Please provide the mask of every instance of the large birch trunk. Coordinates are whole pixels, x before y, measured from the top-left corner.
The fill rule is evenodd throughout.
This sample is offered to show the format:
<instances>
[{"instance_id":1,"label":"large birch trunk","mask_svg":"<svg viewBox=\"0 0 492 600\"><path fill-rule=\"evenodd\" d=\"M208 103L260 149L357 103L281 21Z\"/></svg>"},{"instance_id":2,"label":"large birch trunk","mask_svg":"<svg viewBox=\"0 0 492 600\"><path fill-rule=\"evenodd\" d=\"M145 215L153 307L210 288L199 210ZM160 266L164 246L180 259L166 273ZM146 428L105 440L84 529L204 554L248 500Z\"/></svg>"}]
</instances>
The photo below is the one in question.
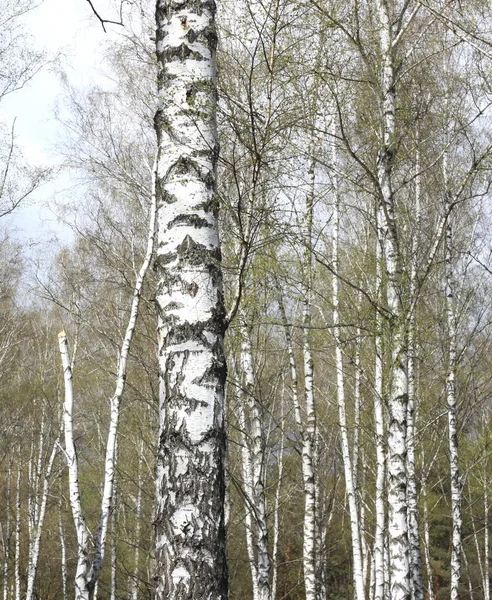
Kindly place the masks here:
<instances>
[{"instance_id":1,"label":"large birch trunk","mask_svg":"<svg viewBox=\"0 0 492 600\"><path fill-rule=\"evenodd\" d=\"M227 571L225 555L224 499L225 482L223 465L225 442L223 404L226 371L223 344L225 324L218 230L218 203L215 180L218 145L216 126L216 51L215 6L213 0L184 1L178 4L167 0L158 0L156 9L159 107L155 119L158 147L158 241L156 265L159 280L157 292L160 392L160 427L157 462L156 551L156 600L202 599L215 600L227 598Z\"/></svg>"}]
</instances>

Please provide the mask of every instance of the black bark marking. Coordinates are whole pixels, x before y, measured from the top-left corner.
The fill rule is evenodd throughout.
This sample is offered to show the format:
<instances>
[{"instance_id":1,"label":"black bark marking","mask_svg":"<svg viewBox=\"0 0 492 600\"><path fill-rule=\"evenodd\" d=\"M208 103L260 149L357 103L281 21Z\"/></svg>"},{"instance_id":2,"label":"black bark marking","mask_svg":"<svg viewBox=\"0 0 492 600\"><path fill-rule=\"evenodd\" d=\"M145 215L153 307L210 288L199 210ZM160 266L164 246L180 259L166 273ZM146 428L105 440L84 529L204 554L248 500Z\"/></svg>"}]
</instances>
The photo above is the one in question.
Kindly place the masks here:
<instances>
[{"instance_id":1,"label":"black bark marking","mask_svg":"<svg viewBox=\"0 0 492 600\"><path fill-rule=\"evenodd\" d=\"M192 226L198 229L203 227L210 228L214 228L216 223L211 223L207 220L193 213L181 214L177 216L171 221L168 224L168 229L180 225L187 225Z\"/></svg>"}]
</instances>

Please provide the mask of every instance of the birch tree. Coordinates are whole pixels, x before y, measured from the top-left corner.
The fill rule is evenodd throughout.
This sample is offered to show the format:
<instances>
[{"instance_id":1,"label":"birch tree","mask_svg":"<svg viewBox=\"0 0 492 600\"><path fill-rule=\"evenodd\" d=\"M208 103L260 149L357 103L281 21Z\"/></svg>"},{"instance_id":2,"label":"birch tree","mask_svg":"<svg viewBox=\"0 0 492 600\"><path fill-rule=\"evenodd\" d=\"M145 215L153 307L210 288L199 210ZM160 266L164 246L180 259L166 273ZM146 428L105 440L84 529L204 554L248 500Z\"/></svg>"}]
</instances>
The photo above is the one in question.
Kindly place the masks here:
<instances>
[{"instance_id":1,"label":"birch tree","mask_svg":"<svg viewBox=\"0 0 492 600\"><path fill-rule=\"evenodd\" d=\"M227 599L227 572L225 552L224 505L224 389L226 370L223 347L225 323L218 232L218 208L215 177L218 146L216 124L216 75L215 56L217 37L215 26L215 3L207 2L174 4L163 0L158 0L156 10L156 49L159 66L158 85L159 104L155 119L158 148L157 168L158 222L156 266L158 274L157 290L160 394L160 420L156 488L156 599L198 598Z\"/></svg>"},{"instance_id":2,"label":"birch tree","mask_svg":"<svg viewBox=\"0 0 492 600\"><path fill-rule=\"evenodd\" d=\"M76 599L87 599L93 592L98 580L104 558L109 519L113 500L117 439L121 400L124 392L129 354L137 320L143 285L153 252L155 229L156 201L155 183L153 183L149 219L146 253L135 281L129 319L118 358L115 390L110 403L111 414L106 444L105 466L99 525L95 541L94 557L92 561L89 559L90 541L89 531L82 510L78 477L78 464L73 435L73 392L72 367L69 355L67 337L63 330L59 335L59 345L64 373L65 396L64 413L65 449L69 473L70 504L77 536L78 557L75 581ZM155 179L152 171L152 179Z\"/></svg>"}]
</instances>

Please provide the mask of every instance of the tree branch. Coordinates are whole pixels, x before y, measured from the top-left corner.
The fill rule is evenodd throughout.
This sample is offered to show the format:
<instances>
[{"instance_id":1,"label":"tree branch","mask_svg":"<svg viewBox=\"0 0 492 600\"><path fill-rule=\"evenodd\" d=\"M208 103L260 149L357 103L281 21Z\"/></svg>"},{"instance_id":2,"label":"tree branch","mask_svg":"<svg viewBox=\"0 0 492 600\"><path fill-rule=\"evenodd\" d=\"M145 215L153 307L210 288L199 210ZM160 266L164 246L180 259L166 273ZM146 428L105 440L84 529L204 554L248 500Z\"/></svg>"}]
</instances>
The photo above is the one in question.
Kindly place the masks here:
<instances>
[{"instance_id":1,"label":"tree branch","mask_svg":"<svg viewBox=\"0 0 492 600\"><path fill-rule=\"evenodd\" d=\"M105 25L106 24L112 24L116 25L123 26L122 15L122 9L123 1L120 5L120 21L116 21L107 19L103 19L99 14L92 2L91 0L87 0L94 14L100 22L103 29L106 34L107 32Z\"/></svg>"}]
</instances>

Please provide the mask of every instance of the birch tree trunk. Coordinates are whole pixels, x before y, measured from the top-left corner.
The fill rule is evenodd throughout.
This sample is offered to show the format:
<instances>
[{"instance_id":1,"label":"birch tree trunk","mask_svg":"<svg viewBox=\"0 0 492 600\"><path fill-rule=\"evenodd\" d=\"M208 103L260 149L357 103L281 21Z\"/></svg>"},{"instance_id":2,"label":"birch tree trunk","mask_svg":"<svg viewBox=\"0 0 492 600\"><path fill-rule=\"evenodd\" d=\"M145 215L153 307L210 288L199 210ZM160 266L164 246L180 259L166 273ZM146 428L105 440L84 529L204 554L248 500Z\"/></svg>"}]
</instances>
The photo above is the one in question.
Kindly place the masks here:
<instances>
[{"instance_id":1,"label":"birch tree trunk","mask_svg":"<svg viewBox=\"0 0 492 600\"><path fill-rule=\"evenodd\" d=\"M451 202L447 178L447 152L443 158L443 171L445 186L445 211L449 216L446 224L445 245L445 278L446 312L448 335L447 372L446 379L446 397L447 403L450 464L452 525L451 566L451 581L450 596L451 600L459 600L459 586L461 571L461 551L462 541L461 532L462 526L461 499L462 489L459 468L457 417L456 396L456 368L457 364L456 341L456 316L454 302L453 262L451 210L450 206Z\"/></svg>"},{"instance_id":2,"label":"birch tree trunk","mask_svg":"<svg viewBox=\"0 0 492 600\"><path fill-rule=\"evenodd\" d=\"M304 579L306 600L315 600L317 587L316 578L316 485L315 462L314 458L316 441L316 418L314 388L314 365L312 356L310 335L311 319L312 287L313 270L312 265L312 241L315 171L315 161L312 155L313 151L311 147L309 159L309 187L306 198L306 210L303 237L305 248L304 256L305 280L303 287L303 302L302 351L304 371L305 425L303 432L302 457L305 502L304 511L303 556Z\"/></svg>"},{"instance_id":3,"label":"birch tree trunk","mask_svg":"<svg viewBox=\"0 0 492 600\"><path fill-rule=\"evenodd\" d=\"M32 539L30 542L27 581L27 588L25 600L32 600L34 593L34 587L38 564L40 549L41 536L43 528L48 498L50 481L55 459L59 450L59 438L54 443L44 475L41 502L36 498L35 504L40 507L36 512L35 522L33 524Z\"/></svg>"},{"instance_id":4,"label":"birch tree trunk","mask_svg":"<svg viewBox=\"0 0 492 600\"><path fill-rule=\"evenodd\" d=\"M241 368L241 394L239 410L240 414L239 419L242 432L242 447L244 486L244 490L246 501L246 530L248 553L253 581L253 596L260 600L270 600L270 571L271 567L268 546L268 533L265 488L265 469L264 444L260 410L256 396L253 352L250 334L244 322L244 315L240 316L242 323L240 327L241 341L240 360ZM253 545L253 540L256 540L256 553ZM248 419L244 407L248 407Z\"/></svg>"},{"instance_id":5,"label":"birch tree trunk","mask_svg":"<svg viewBox=\"0 0 492 600\"><path fill-rule=\"evenodd\" d=\"M484 467L483 485L484 515L484 566L485 564L484 581L485 585L483 590L484 594L484 600L490 600L490 580L489 551L489 514L488 491L489 482L487 476L487 471L486 467L488 462L486 457Z\"/></svg>"},{"instance_id":6,"label":"birch tree trunk","mask_svg":"<svg viewBox=\"0 0 492 600\"><path fill-rule=\"evenodd\" d=\"M252 586L253 600L258 600L259 593L258 584L258 567L255 555L253 526L254 516L253 479L253 470L251 453L247 442L246 435L247 428L245 410L245 404L242 398L238 406L238 419L241 436L242 469L243 477L243 488L245 499L245 528L246 546L252 581Z\"/></svg>"},{"instance_id":7,"label":"birch tree trunk","mask_svg":"<svg viewBox=\"0 0 492 600\"><path fill-rule=\"evenodd\" d=\"M385 544L386 520L385 499L386 464L385 439L385 429L383 405L383 337L382 328L383 324L380 310L376 310L375 361L374 400L374 418L375 428L376 462L375 514L376 520L374 539L374 600L383 600L385 596L384 592L385 580L385 554L384 550ZM382 299L382 246L383 240L379 237L380 229L379 222L382 218L381 212L377 210L377 223L378 236L376 252L376 283L378 304Z\"/></svg>"},{"instance_id":8,"label":"birch tree trunk","mask_svg":"<svg viewBox=\"0 0 492 600\"><path fill-rule=\"evenodd\" d=\"M423 524L424 546L424 553L427 576L427 594L429 600L434 600L434 590L433 573L430 558L430 541L429 518L429 514L427 492L427 481L424 481L422 485L423 507Z\"/></svg>"},{"instance_id":9,"label":"birch tree trunk","mask_svg":"<svg viewBox=\"0 0 492 600\"><path fill-rule=\"evenodd\" d=\"M66 549L65 534L63 522L62 503L62 499L61 488L60 492L58 508L59 530L60 543L61 553L61 568L62 590L62 596L63 600L68 600L67 582L68 582L67 568Z\"/></svg>"},{"instance_id":10,"label":"birch tree trunk","mask_svg":"<svg viewBox=\"0 0 492 600\"><path fill-rule=\"evenodd\" d=\"M154 164L151 174L152 186L146 249L144 259L137 275L134 287L129 319L118 358L115 390L110 403L110 422L106 446L104 483L98 529L95 544L95 549L88 586L90 591L94 590L97 583L102 566L104 557L109 518L111 513L117 456L117 438L121 401L124 393L129 355L137 321L141 296L144 282L153 254L155 232L156 210L156 165Z\"/></svg>"},{"instance_id":11,"label":"birch tree trunk","mask_svg":"<svg viewBox=\"0 0 492 600\"><path fill-rule=\"evenodd\" d=\"M69 499L76 532L77 544L77 562L75 578L75 600L89 600L89 592L87 584L90 579L89 540L89 534L85 520L82 513L78 474L78 464L73 435L73 384L72 369L69 356L67 339L64 330L58 334L64 377L65 398L64 403L64 418L65 452L68 467L69 487Z\"/></svg>"},{"instance_id":12,"label":"birch tree trunk","mask_svg":"<svg viewBox=\"0 0 492 600\"><path fill-rule=\"evenodd\" d=\"M278 474L275 492L274 511L273 537L272 560L272 571L271 594L272 600L276 600L276 593L278 581L278 555L280 528L280 503L283 469L284 460L285 428L285 379L283 375L283 380L281 400L280 432L281 438L278 459Z\"/></svg>"},{"instance_id":13,"label":"birch tree trunk","mask_svg":"<svg viewBox=\"0 0 492 600\"><path fill-rule=\"evenodd\" d=\"M407 490L408 512L408 526L410 553L410 565L412 584L412 600L424 600L424 589L422 571L422 560L419 537L418 516L418 503L415 460L415 408L416 386L415 359L416 318L415 309L410 313L408 329L408 393L407 416L407 470L408 486ZM420 152L417 147L415 185L415 204L416 218L415 231L412 238L410 283L410 298L412 301L417 292L417 277L416 258L421 221L420 198Z\"/></svg>"},{"instance_id":14,"label":"birch tree trunk","mask_svg":"<svg viewBox=\"0 0 492 600\"><path fill-rule=\"evenodd\" d=\"M288 324L281 291L279 289L279 308L284 328L286 339L290 370L295 421L300 434L302 443L301 456L302 471L305 506L303 526L303 562L304 580L306 591L306 599L309 590L311 600L315 597L315 580L316 566L315 543L316 539L315 532L315 514L314 510L315 502L315 488L313 458L313 444L309 443L309 438L306 431L307 427L303 422L298 390L298 376L292 339ZM312 535L312 545L310 542Z\"/></svg>"},{"instance_id":15,"label":"birch tree trunk","mask_svg":"<svg viewBox=\"0 0 492 600\"><path fill-rule=\"evenodd\" d=\"M75 526L77 533L78 557L75 586L76 592L76 600L87 600L95 592L104 557L109 518L111 512L117 455L117 436L121 401L125 387L128 359L136 325L143 286L153 252L155 232L156 206L155 164L152 173L152 189L146 252L135 282L129 318L117 363L117 370L115 390L110 402L110 421L106 447L104 477L98 530L96 535L93 561L89 557L89 532L82 511L78 478L78 465L73 436L73 378L68 349L68 342L64 331L59 333L59 346L64 373L65 394L64 411L65 449L69 471L69 482L70 502Z\"/></svg>"},{"instance_id":16,"label":"birch tree trunk","mask_svg":"<svg viewBox=\"0 0 492 600\"><path fill-rule=\"evenodd\" d=\"M10 458L7 476L6 505L6 531L4 549L3 581L3 600L7 600L8 594L9 577L10 557L12 530L11 484L13 467L13 457Z\"/></svg>"},{"instance_id":17,"label":"birch tree trunk","mask_svg":"<svg viewBox=\"0 0 492 600\"><path fill-rule=\"evenodd\" d=\"M218 230L218 202L215 183L218 146L216 124L216 52L215 5L213 0L184 1L178 4L167 0L158 0L156 8L156 49L159 66L158 85L159 105L155 118L158 147L158 243L156 260L160 390L160 422L156 482L156 600L204 599L215 600L228 598L225 554L224 499L224 388L226 372L223 344L225 326Z\"/></svg>"},{"instance_id":18,"label":"birch tree trunk","mask_svg":"<svg viewBox=\"0 0 492 600\"><path fill-rule=\"evenodd\" d=\"M21 531L21 465L19 461L17 468L16 491L15 507L16 506L15 528L16 540L15 545L14 568L15 594L15 600L20 600L21 598L20 560L21 545L20 541ZM19 456L20 454L20 446L19 448Z\"/></svg>"},{"instance_id":19,"label":"birch tree trunk","mask_svg":"<svg viewBox=\"0 0 492 600\"><path fill-rule=\"evenodd\" d=\"M391 354L390 392L388 402L389 417L387 478L388 492L388 527L390 594L392 600L409 600L411 594L410 581L407 506L406 438L408 390L407 367L407 343L401 303L401 268L396 227L393 186L393 168L396 149L395 141L396 103L396 85L392 23L386 0L377 0L380 45L382 60L380 117L381 121L381 145L377 162L377 176L379 186L382 218L380 224L386 270L387 305L390 312Z\"/></svg>"},{"instance_id":20,"label":"birch tree trunk","mask_svg":"<svg viewBox=\"0 0 492 600\"><path fill-rule=\"evenodd\" d=\"M138 486L137 493L135 512L136 525L135 526L135 537L134 542L135 546L134 559L134 569L131 584L131 600L138 600L139 585L140 549L141 512L142 506L142 497L143 479L142 475L143 465L143 440L140 440L139 447L138 472L137 485Z\"/></svg>"},{"instance_id":21,"label":"birch tree trunk","mask_svg":"<svg viewBox=\"0 0 492 600\"><path fill-rule=\"evenodd\" d=\"M345 483L349 507L353 562L353 582L355 592L354 596L356 600L364 600L364 574L362 562L362 555L360 525L360 519L353 477L354 470L350 454L346 412L346 407L343 364L342 344L340 334L339 307L339 246L340 202L336 174L333 178L335 191L334 196L332 242L332 267L333 271L332 284L333 328L335 343L336 386L339 422L340 426L342 455L344 468ZM333 166L335 167L336 161L335 148L332 153Z\"/></svg>"}]
</instances>

